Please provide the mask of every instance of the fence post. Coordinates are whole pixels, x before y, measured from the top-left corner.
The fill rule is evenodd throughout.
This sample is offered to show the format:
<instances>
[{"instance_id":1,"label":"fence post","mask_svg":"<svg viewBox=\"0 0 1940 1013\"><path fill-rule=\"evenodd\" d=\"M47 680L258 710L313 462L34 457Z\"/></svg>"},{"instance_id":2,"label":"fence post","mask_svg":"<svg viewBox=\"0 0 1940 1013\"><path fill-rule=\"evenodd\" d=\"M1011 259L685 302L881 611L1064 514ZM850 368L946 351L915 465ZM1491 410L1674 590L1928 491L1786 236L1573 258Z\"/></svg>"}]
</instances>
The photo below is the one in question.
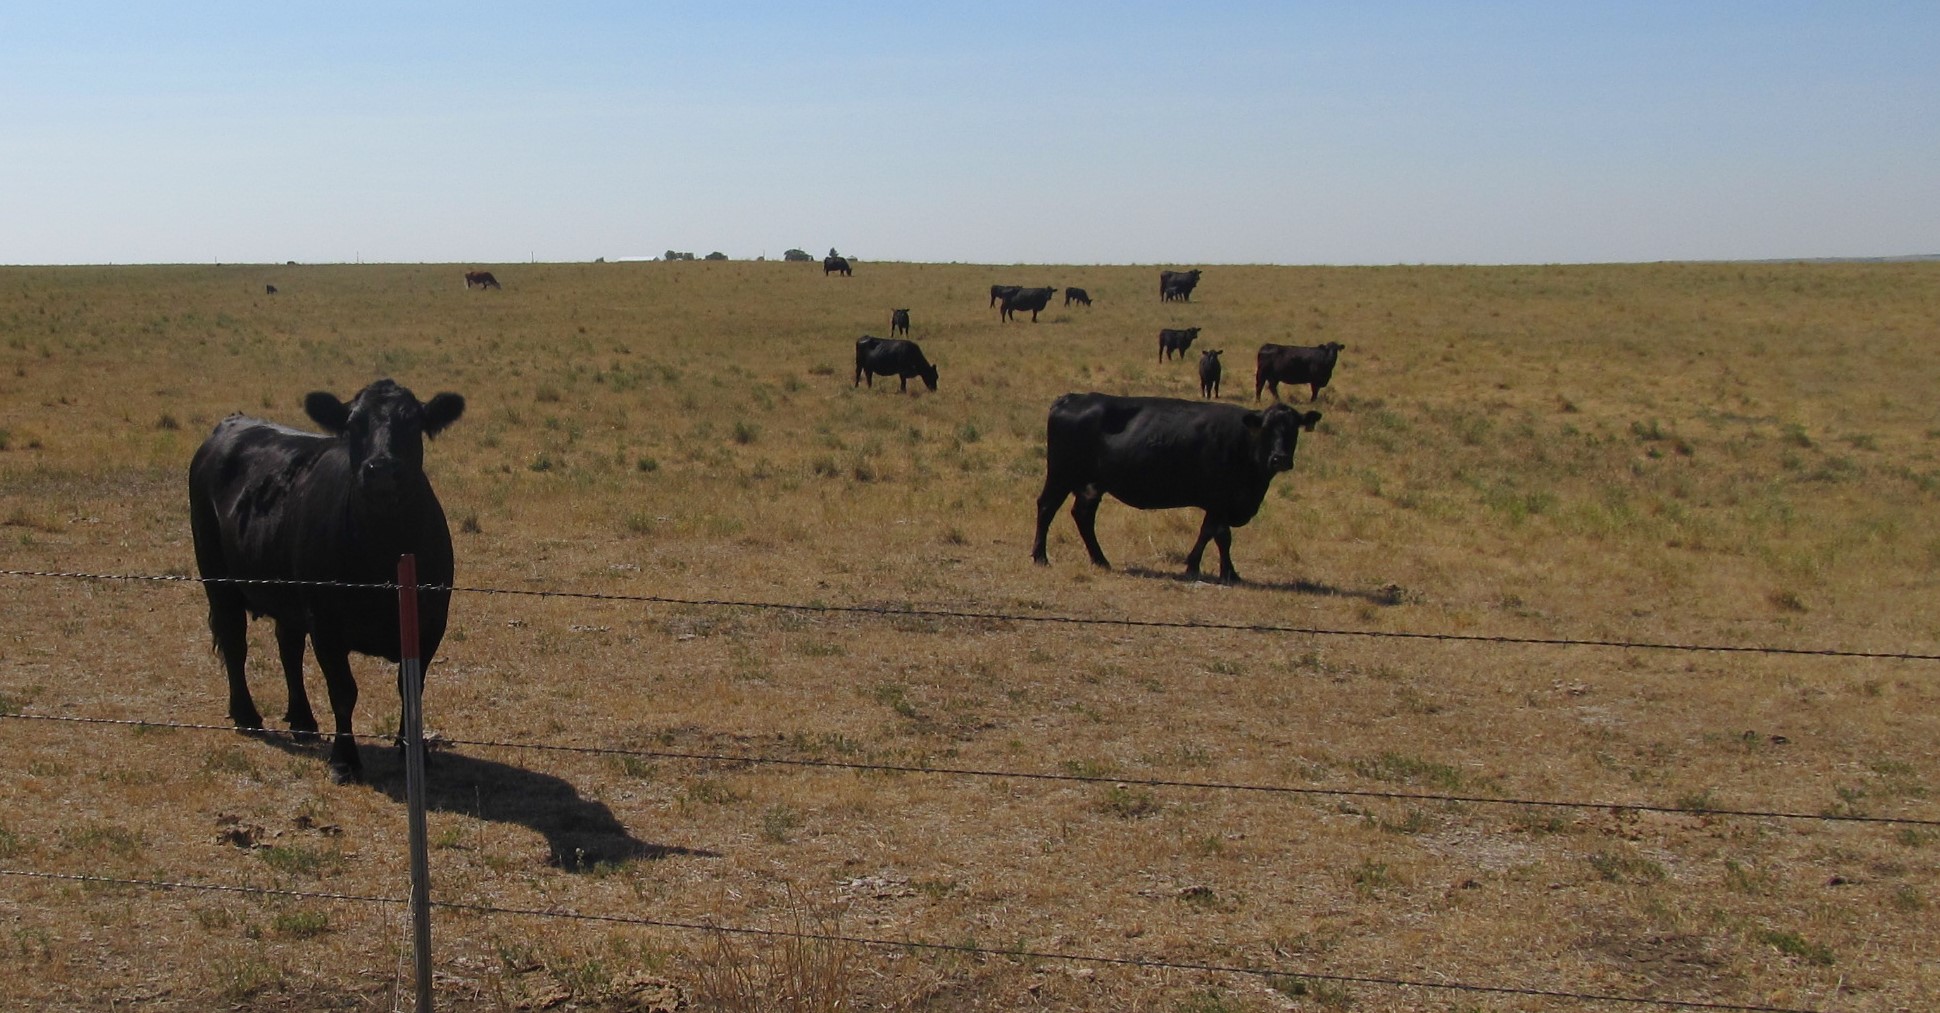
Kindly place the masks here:
<instances>
[{"instance_id":1,"label":"fence post","mask_svg":"<svg viewBox=\"0 0 1940 1013\"><path fill-rule=\"evenodd\" d=\"M421 664L415 555L403 554L398 564L400 655L399 683L402 705L400 736L405 759L410 865L410 907L413 918L417 1013L432 1013L432 978L430 954L430 919L426 823L425 756L421 700L424 671Z\"/></svg>"}]
</instances>

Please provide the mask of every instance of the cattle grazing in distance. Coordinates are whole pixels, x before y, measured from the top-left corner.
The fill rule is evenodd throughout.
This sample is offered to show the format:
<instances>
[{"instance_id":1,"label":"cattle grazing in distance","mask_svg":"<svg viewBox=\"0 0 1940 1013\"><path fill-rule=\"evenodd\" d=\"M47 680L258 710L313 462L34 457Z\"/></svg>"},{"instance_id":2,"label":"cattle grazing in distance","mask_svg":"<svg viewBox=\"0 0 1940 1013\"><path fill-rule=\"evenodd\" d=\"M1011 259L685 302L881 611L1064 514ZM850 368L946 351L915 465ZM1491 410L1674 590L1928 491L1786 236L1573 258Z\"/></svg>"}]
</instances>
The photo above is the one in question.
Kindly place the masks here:
<instances>
[{"instance_id":1,"label":"cattle grazing in distance","mask_svg":"<svg viewBox=\"0 0 1940 1013\"><path fill-rule=\"evenodd\" d=\"M1064 291L1064 305L1068 306L1075 302L1088 307L1093 303L1085 288L1067 287Z\"/></svg>"},{"instance_id":2,"label":"cattle grazing in distance","mask_svg":"<svg viewBox=\"0 0 1940 1013\"><path fill-rule=\"evenodd\" d=\"M1188 271L1161 271L1160 292L1162 301L1190 301L1192 292L1200 280L1202 270L1195 269Z\"/></svg>"},{"instance_id":3,"label":"cattle grazing in distance","mask_svg":"<svg viewBox=\"0 0 1940 1013\"><path fill-rule=\"evenodd\" d=\"M839 273L845 277L851 276L851 265L845 257L832 255L825 258L823 262L825 277L832 273Z\"/></svg>"},{"instance_id":4,"label":"cattle grazing in distance","mask_svg":"<svg viewBox=\"0 0 1940 1013\"><path fill-rule=\"evenodd\" d=\"M467 271L465 277L466 288L493 289L501 289L500 283L490 271Z\"/></svg>"},{"instance_id":5,"label":"cattle grazing in distance","mask_svg":"<svg viewBox=\"0 0 1940 1013\"><path fill-rule=\"evenodd\" d=\"M906 336L909 332L909 309L892 309L891 314L890 330L892 335L900 333Z\"/></svg>"},{"instance_id":6,"label":"cattle grazing in distance","mask_svg":"<svg viewBox=\"0 0 1940 1013\"><path fill-rule=\"evenodd\" d=\"M278 293L277 287L273 284L265 284L265 294L270 295L274 295Z\"/></svg>"},{"instance_id":7,"label":"cattle grazing in distance","mask_svg":"<svg viewBox=\"0 0 1940 1013\"><path fill-rule=\"evenodd\" d=\"M452 544L446 518L422 467L425 441L459 419L466 406L462 396L443 392L424 402L389 378L364 387L347 405L329 392L311 392L304 400L306 412L327 434L306 432L238 414L221 420L195 454L189 468L190 524L215 647L228 673L230 719L239 730L258 731L264 726L245 679L248 619L271 617L289 694L285 721L300 740L314 738L319 728L303 684L303 654L307 637L324 678L336 724L329 762L332 781L345 784L363 775L351 721L359 691L348 660L351 652L400 661L401 647L397 594L385 588L345 589L334 584L392 584L401 554L416 555L419 595L419 644L425 665L435 656L446 627L453 567Z\"/></svg>"},{"instance_id":8,"label":"cattle grazing in distance","mask_svg":"<svg viewBox=\"0 0 1940 1013\"><path fill-rule=\"evenodd\" d=\"M1031 313L1031 322L1036 323L1040 311L1046 309L1057 290L1056 287L1020 288L1002 298L1000 312L1000 320L1013 320L1016 312L1027 310Z\"/></svg>"},{"instance_id":9,"label":"cattle grazing in distance","mask_svg":"<svg viewBox=\"0 0 1940 1013\"><path fill-rule=\"evenodd\" d=\"M857 340L854 386L862 384L865 378L873 389L873 375L895 376L899 378L899 392L907 392L907 380L912 377L920 377L931 392L937 390L938 370L926 358L917 343L905 339L885 338L864 335Z\"/></svg>"},{"instance_id":10,"label":"cattle grazing in distance","mask_svg":"<svg viewBox=\"0 0 1940 1013\"><path fill-rule=\"evenodd\" d=\"M994 307L1002 300L1021 291L1022 286L995 284L990 287L990 306Z\"/></svg>"},{"instance_id":11,"label":"cattle grazing in distance","mask_svg":"<svg viewBox=\"0 0 1940 1013\"><path fill-rule=\"evenodd\" d=\"M1255 398L1259 399L1262 389L1270 388L1275 400L1280 399L1279 384L1284 382L1291 385L1306 384L1310 386L1310 401L1317 399L1319 390L1327 386L1344 345L1337 341L1317 346L1285 346L1274 344L1262 344L1257 354Z\"/></svg>"},{"instance_id":12,"label":"cattle grazing in distance","mask_svg":"<svg viewBox=\"0 0 1940 1013\"><path fill-rule=\"evenodd\" d=\"M1203 349L1198 365L1202 397L1213 399L1218 397L1222 368L1219 356L1223 354L1222 350Z\"/></svg>"},{"instance_id":13,"label":"cattle grazing in distance","mask_svg":"<svg viewBox=\"0 0 1940 1013\"><path fill-rule=\"evenodd\" d=\"M1208 542L1220 548L1222 582L1240 580L1230 558L1231 528L1243 526L1255 516L1275 475L1291 469L1300 430L1312 431L1321 417L1320 412L1302 412L1279 401L1261 411L1179 399L1069 393L1055 400L1047 421L1046 480L1038 501L1032 559L1047 565L1046 538L1050 524L1067 497L1075 498L1071 512L1092 563L1104 569L1110 566L1097 541L1094 522L1102 497L1108 493L1129 506L1143 510L1195 507L1205 511L1201 529L1186 559L1186 575L1196 577Z\"/></svg>"},{"instance_id":14,"label":"cattle grazing in distance","mask_svg":"<svg viewBox=\"0 0 1940 1013\"><path fill-rule=\"evenodd\" d=\"M1160 329L1159 334L1159 358L1161 362L1166 361L1176 352L1180 358L1184 358L1184 354L1200 333L1200 327L1181 329Z\"/></svg>"}]
</instances>

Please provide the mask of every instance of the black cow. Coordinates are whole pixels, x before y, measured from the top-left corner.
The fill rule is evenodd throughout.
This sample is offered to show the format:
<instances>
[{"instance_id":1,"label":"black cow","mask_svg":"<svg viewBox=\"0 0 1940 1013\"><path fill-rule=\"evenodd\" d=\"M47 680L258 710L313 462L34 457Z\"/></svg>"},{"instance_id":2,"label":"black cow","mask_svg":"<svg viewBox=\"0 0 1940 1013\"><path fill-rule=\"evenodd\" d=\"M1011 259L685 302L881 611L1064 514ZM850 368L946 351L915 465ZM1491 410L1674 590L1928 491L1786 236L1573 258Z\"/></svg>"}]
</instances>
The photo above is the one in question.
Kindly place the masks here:
<instances>
[{"instance_id":1,"label":"black cow","mask_svg":"<svg viewBox=\"0 0 1940 1013\"><path fill-rule=\"evenodd\" d=\"M1208 541L1221 550L1221 581L1236 582L1239 578L1230 560L1231 529L1247 524L1258 511L1274 475L1291 469L1300 430L1312 431L1322 415L1277 402L1262 411L1178 399L1071 393L1058 398L1050 408L1047 427L1047 476L1038 500L1033 561L1048 564L1045 545L1049 525L1067 497L1074 497L1072 515L1094 565L1110 568L1095 536L1095 517L1102 498L1106 493L1137 509L1199 508L1206 511L1201 529L1186 559L1186 574L1196 576Z\"/></svg>"},{"instance_id":2,"label":"black cow","mask_svg":"<svg viewBox=\"0 0 1940 1013\"><path fill-rule=\"evenodd\" d=\"M1203 350L1198 366L1201 384L1202 398L1218 398L1222 368L1219 356L1223 354L1222 350Z\"/></svg>"},{"instance_id":3,"label":"black cow","mask_svg":"<svg viewBox=\"0 0 1940 1013\"><path fill-rule=\"evenodd\" d=\"M1264 343L1258 351L1256 369L1256 401L1260 396L1261 390L1270 388L1276 400L1280 399L1279 384L1283 382L1293 385L1307 383L1310 387L1310 401L1317 399L1318 391L1327 386L1344 345L1337 341L1318 346L1286 346Z\"/></svg>"},{"instance_id":4,"label":"black cow","mask_svg":"<svg viewBox=\"0 0 1940 1013\"><path fill-rule=\"evenodd\" d=\"M490 271L467 271L465 275L466 288L493 289L501 289L500 283Z\"/></svg>"},{"instance_id":5,"label":"black cow","mask_svg":"<svg viewBox=\"0 0 1940 1013\"><path fill-rule=\"evenodd\" d=\"M832 255L825 258L823 262L825 277L830 274L838 272L845 277L851 276L851 266L845 257Z\"/></svg>"},{"instance_id":6,"label":"black cow","mask_svg":"<svg viewBox=\"0 0 1940 1013\"><path fill-rule=\"evenodd\" d=\"M899 332L905 335L909 334L909 309L892 309L890 328L892 335Z\"/></svg>"},{"instance_id":7,"label":"black cow","mask_svg":"<svg viewBox=\"0 0 1940 1013\"><path fill-rule=\"evenodd\" d=\"M1064 305L1069 307L1074 301L1087 307L1091 306L1092 300L1084 288L1067 287L1064 291Z\"/></svg>"},{"instance_id":8,"label":"black cow","mask_svg":"<svg viewBox=\"0 0 1940 1013\"><path fill-rule=\"evenodd\" d=\"M306 432L238 414L222 420L194 455L189 471L190 523L214 644L228 672L230 720L241 730L260 730L264 725L245 680L248 618L272 618L289 694L285 720L300 739L314 738L319 728L304 688L302 662L306 636L324 676L336 725L329 763L332 780L340 784L361 778L362 766L352 732L352 715L359 693L347 656L353 652L399 661L401 654L397 594L385 589L346 590L307 582L387 584L395 581L399 556L415 553L419 583L447 588L419 593L420 655L428 665L445 632L453 568L452 544L444 513L422 469L423 441L460 418L466 403L457 393L439 393L426 404L388 378L372 383L346 404L329 392L311 392L304 400L306 412L328 435ZM235 583L254 580L306 582L298 585Z\"/></svg>"},{"instance_id":9,"label":"black cow","mask_svg":"<svg viewBox=\"0 0 1940 1013\"><path fill-rule=\"evenodd\" d=\"M1000 312L1000 319L1013 321L1015 312L1026 310L1030 311L1032 322L1036 322L1040 311L1046 309L1057 290L1054 286L1041 288L1021 288L1003 297Z\"/></svg>"},{"instance_id":10,"label":"black cow","mask_svg":"<svg viewBox=\"0 0 1940 1013\"><path fill-rule=\"evenodd\" d=\"M864 335L856 341L855 385L859 385L866 379L872 388L874 375L897 376L899 380L899 391L907 391L907 382L910 377L920 377L931 392L937 389L938 372L935 366L928 362L917 343L905 339L883 338Z\"/></svg>"},{"instance_id":11,"label":"black cow","mask_svg":"<svg viewBox=\"0 0 1940 1013\"><path fill-rule=\"evenodd\" d=\"M990 287L990 306L995 306L1002 300L1021 291L1021 286L996 284Z\"/></svg>"},{"instance_id":12,"label":"black cow","mask_svg":"<svg viewBox=\"0 0 1940 1013\"><path fill-rule=\"evenodd\" d=\"M1183 272L1166 270L1161 272L1160 289L1162 301L1190 301L1191 293L1199 281L1202 272L1198 269Z\"/></svg>"},{"instance_id":13,"label":"black cow","mask_svg":"<svg viewBox=\"0 0 1940 1013\"><path fill-rule=\"evenodd\" d=\"M1185 352L1197 337L1200 330L1199 326L1185 329L1160 329L1159 334L1159 354L1161 362L1166 361L1175 351L1182 359Z\"/></svg>"},{"instance_id":14,"label":"black cow","mask_svg":"<svg viewBox=\"0 0 1940 1013\"><path fill-rule=\"evenodd\" d=\"M274 295L278 293L277 287L273 284L265 284L265 294L270 295Z\"/></svg>"}]
</instances>

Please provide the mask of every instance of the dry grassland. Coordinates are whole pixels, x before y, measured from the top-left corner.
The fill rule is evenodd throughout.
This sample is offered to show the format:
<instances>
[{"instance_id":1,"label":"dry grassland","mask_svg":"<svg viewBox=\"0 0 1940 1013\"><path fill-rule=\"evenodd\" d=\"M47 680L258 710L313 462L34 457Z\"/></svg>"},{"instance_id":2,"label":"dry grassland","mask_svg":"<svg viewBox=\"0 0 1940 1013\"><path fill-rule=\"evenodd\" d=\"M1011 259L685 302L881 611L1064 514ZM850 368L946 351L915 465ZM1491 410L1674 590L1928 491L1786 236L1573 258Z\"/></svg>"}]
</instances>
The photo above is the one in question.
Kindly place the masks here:
<instances>
[{"instance_id":1,"label":"dry grassland","mask_svg":"<svg viewBox=\"0 0 1940 1013\"><path fill-rule=\"evenodd\" d=\"M461 587L808 605L790 609L463 592L427 684L427 720L456 745L433 758L433 898L455 904L964 945L984 952L892 948L535 915L441 910L434 931L444 1009L1545 1010L1624 1007L1572 999L1339 981L1364 978L1846 1011L1925 1009L1940 995L1940 692L1936 662L1029 621L1057 617L1935 654L1938 650L1940 264L1331 269L1210 267L1191 304L1159 303L1154 268L858 264L853 278L824 278L817 264L490 265L504 291L465 291L459 265L0 269L0 569L186 575L186 461L213 422L238 410L305 427L300 396L392 375L421 394L463 392L470 412L428 448L428 468L455 527ZM0 875L0 1007L15 1009L389 1009L408 1004L408 922L400 906L301 895L404 896L404 818L397 756L367 741L371 786L331 787L318 750L225 731L68 724L0 718L0 869L292 891L245 894ZM1321 424L1233 546L1241 587L1178 580L1199 515L1102 508L1099 535L1119 571L1095 572L1062 515L1044 569L1027 559L1048 402L1067 390L1195 395L1197 348L1225 349L1227 400L1249 403L1256 345L1346 343ZM0 577L0 712L222 724L222 683L193 583ZM903 305L942 378L937 393L851 387L853 341ZM986 302L992 282L1087 287L1097 302L1006 325ZM1898 818L1885 823L1377 797L1374 792ZM947 776L682 758L669 753L954 767L1103 779ZM359 732L388 732L399 709L383 666L363 660ZM265 714L281 713L272 638L259 623L250 670ZM1042 959L1044 951L1283 971L1266 975ZM1204 334L1185 362L1157 363L1157 329L1198 325ZM828 611L819 605L989 613L985 618ZM1152 780L1279 786L1299 793L1150 785Z\"/></svg>"}]
</instances>

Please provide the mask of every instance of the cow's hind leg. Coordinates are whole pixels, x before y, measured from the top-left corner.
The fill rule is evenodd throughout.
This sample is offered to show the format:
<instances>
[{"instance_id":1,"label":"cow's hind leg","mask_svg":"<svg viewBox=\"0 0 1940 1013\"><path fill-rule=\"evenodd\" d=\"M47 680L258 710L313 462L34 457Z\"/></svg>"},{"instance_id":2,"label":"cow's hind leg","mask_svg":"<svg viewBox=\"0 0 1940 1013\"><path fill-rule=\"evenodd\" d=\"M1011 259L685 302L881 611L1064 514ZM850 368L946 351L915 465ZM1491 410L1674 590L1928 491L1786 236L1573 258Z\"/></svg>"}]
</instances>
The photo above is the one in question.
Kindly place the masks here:
<instances>
[{"instance_id":1,"label":"cow's hind leg","mask_svg":"<svg viewBox=\"0 0 1940 1013\"><path fill-rule=\"evenodd\" d=\"M353 713L358 697L358 689L349 663L347 649L313 636L312 641L319 666L323 672L333 712L334 732L329 762L331 780L338 785L362 780L362 766L353 731Z\"/></svg>"},{"instance_id":2,"label":"cow's hind leg","mask_svg":"<svg viewBox=\"0 0 1940 1013\"><path fill-rule=\"evenodd\" d=\"M261 731L263 720L253 701L246 679L245 668L247 649L247 615L240 597L227 589L206 585L209 590L209 623L215 648L225 666L229 691L229 715L235 727L245 731Z\"/></svg>"},{"instance_id":3,"label":"cow's hind leg","mask_svg":"<svg viewBox=\"0 0 1940 1013\"><path fill-rule=\"evenodd\" d=\"M1032 551L1032 560L1039 565L1048 565L1046 545L1048 529L1070 491L1048 480L1038 499L1035 534Z\"/></svg>"},{"instance_id":4,"label":"cow's hind leg","mask_svg":"<svg viewBox=\"0 0 1940 1013\"><path fill-rule=\"evenodd\" d=\"M1080 536L1086 547L1093 564L1104 569L1110 569L1110 565L1097 540L1095 532L1095 520L1102 498L1102 491L1094 489L1081 489L1075 493L1072 511Z\"/></svg>"},{"instance_id":5,"label":"cow's hind leg","mask_svg":"<svg viewBox=\"0 0 1940 1013\"><path fill-rule=\"evenodd\" d=\"M303 674L303 656L307 631L295 623L279 621L275 629L281 662L285 675L288 701L284 720L298 741L312 741L317 737L318 725L305 686Z\"/></svg>"}]
</instances>

